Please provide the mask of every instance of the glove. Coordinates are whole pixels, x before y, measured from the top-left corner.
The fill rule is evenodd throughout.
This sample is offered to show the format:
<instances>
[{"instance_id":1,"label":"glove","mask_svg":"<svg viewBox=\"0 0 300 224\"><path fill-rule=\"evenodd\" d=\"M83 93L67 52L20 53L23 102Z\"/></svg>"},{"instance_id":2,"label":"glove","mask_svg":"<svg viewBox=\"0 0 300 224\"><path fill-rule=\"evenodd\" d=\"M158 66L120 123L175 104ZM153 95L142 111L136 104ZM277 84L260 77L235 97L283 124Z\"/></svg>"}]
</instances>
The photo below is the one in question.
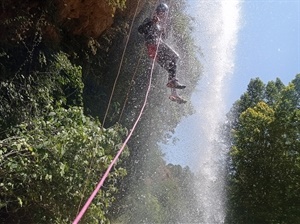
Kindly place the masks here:
<instances>
[{"instance_id":1,"label":"glove","mask_svg":"<svg viewBox=\"0 0 300 224\"><path fill-rule=\"evenodd\" d=\"M152 20L155 24L156 23L160 22L160 20L158 16L154 15Z\"/></svg>"}]
</instances>

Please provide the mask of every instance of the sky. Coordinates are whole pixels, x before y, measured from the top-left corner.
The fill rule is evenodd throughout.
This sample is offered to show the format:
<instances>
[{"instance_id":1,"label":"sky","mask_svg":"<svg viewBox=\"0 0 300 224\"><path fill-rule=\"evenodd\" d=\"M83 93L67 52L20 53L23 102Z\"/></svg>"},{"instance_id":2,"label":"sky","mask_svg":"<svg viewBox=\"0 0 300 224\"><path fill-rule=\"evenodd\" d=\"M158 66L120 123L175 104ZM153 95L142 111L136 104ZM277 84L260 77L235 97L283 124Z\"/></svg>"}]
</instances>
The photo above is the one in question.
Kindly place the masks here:
<instances>
[{"instance_id":1,"label":"sky","mask_svg":"<svg viewBox=\"0 0 300 224\"><path fill-rule=\"evenodd\" d=\"M234 102L246 91L249 81L253 78L259 77L264 83L279 78L287 85L300 71L300 0L286 0L282 1L278 0L249 0L239 1L239 7L227 8L228 2L233 2L236 0L217 0L213 1L201 0L188 0L191 6L193 12L200 11L197 15L200 19L197 25L199 29L197 35L200 36L200 43L204 49L204 53L208 54L212 52L212 54L203 59L204 67L204 76L200 81L192 100L197 110L196 114L183 119L176 129L174 135L178 140L175 145L171 144L163 146L163 150L166 154L165 158L168 162L185 166L188 165L193 169L200 159L207 157L210 161L212 155L206 156L211 149L206 149L206 152L199 152L199 148L205 148L211 139L205 139L210 137L211 130L207 133L207 129L212 129L217 125L206 121L213 121L215 116L228 112ZM219 45L230 53L226 62L232 69L225 66L224 73L231 73L225 75L214 67L224 63L223 58L214 54L219 53L218 48L218 43L213 47L214 43L211 39L216 38L217 42L219 37L213 37L218 31L222 36L219 42L226 40L226 30L235 28L236 27L240 28L231 34L233 45L228 47L221 44ZM214 15L222 17L222 13L224 17L228 24L225 30L218 28L220 21L214 19ZM238 18L232 19L237 9L239 14ZM218 12L218 4L224 9ZM212 88L222 89L222 91L214 90ZM230 23L236 23L231 28ZM215 104L211 104L210 101L215 101ZM231 44L230 40L226 45ZM216 7L213 2L217 2ZM208 35L212 33L212 38ZM211 95L216 95L214 99ZM211 111L206 108L211 107ZM223 112L215 112L221 110ZM207 24L205 20L209 21Z\"/></svg>"},{"instance_id":2,"label":"sky","mask_svg":"<svg viewBox=\"0 0 300 224\"><path fill-rule=\"evenodd\" d=\"M235 70L230 80L229 103L232 103L239 98L241 94L245 92L250 79L258 77L265 83L269 81L274 80L278 77L287 85L300 71L300 0L275 0L271 1L247 0L242 2L241 7L241 27L238 36L238 41L235 58Z\"/></svg>"}]
</instances>

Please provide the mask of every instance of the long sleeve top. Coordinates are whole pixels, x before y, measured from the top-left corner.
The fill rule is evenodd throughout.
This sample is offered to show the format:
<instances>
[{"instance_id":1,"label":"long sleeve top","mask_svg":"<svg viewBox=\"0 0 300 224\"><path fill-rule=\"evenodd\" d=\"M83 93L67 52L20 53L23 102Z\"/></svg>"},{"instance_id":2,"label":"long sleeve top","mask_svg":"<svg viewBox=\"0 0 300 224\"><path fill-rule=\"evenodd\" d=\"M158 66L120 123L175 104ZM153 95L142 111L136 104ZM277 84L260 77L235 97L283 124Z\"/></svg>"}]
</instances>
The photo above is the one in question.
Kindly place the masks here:
<instances>
[{"instance_id":1,"label":"long sleeve top","mask_svg":"<svg viewBox=\"0 0 300 224\"><path fill-rule=\"evenodd\" d=\"M144 35L144 37L146 44L158 44L160 40L160 37L164 38L165 35L164 30L154 19L146 18L143 22L138 28L138 31L139 33Z\"/></svg>"}]
</instances>

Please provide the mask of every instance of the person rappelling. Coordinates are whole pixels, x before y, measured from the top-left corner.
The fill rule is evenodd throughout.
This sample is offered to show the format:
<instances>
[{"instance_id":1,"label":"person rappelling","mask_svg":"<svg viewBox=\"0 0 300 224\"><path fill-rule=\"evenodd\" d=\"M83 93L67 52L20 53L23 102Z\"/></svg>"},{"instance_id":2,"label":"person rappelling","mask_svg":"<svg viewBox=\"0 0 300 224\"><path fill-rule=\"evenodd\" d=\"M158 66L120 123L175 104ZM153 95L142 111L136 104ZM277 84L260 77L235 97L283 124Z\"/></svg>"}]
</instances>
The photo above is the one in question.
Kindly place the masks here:
<instances>
[{"instance_id":1,"label":"person rappelling","mask_svg":"<svg viewBox=\"0 0 300 224\"><path fill-rule=\"evenodd\" d=\"M166 3L162 3L157 6L156 13L151 20L151 18L146 18L143 22L138 28L138 32L144 36L145 43L149 57L156 60L157 63L168 72L168 81L166 85L169 88L171 88L171 94L169 97L169 99L178 103L186 103L187 101L180 97L177 93L176 89L184 89L186 86L178 82L178 80L176 77L177 62L179 59L178 53L173 50L170 46L166 44L163 40L166 39L166 34L164 25L168 15L169 9Z\"/></svg>"}]
</instances>

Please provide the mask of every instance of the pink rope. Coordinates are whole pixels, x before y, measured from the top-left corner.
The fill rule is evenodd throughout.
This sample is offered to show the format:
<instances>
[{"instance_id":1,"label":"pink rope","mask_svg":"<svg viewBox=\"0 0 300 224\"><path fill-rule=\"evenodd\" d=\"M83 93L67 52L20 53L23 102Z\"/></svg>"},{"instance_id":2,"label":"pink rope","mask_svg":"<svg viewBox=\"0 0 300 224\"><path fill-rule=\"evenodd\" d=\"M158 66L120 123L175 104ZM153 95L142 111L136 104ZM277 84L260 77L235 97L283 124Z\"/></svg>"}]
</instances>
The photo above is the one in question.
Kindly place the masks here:
<instances>
[{"instance_id":1,"label":"pink rope","mask_svg":"<svg viewBox=\"0 0 300 224\"><path fill-rule=\"evenodd\" d=\"M81 219L84 214L90 205L92 201L102 186L107 177L108 177L109 173L124 149L131 136L137 125L141 117L147 102L148 96L151 88L151 84L154 67L155 60L157 55L157 51L156 54L152 64L150 75L148 88L146 93L144 102L138 117L135 122L129 134L124 142L122 146L113 160L107 169L105 173L85 204L73 222L73 224L77 224Z\"/></svg>"}]
</instances>

